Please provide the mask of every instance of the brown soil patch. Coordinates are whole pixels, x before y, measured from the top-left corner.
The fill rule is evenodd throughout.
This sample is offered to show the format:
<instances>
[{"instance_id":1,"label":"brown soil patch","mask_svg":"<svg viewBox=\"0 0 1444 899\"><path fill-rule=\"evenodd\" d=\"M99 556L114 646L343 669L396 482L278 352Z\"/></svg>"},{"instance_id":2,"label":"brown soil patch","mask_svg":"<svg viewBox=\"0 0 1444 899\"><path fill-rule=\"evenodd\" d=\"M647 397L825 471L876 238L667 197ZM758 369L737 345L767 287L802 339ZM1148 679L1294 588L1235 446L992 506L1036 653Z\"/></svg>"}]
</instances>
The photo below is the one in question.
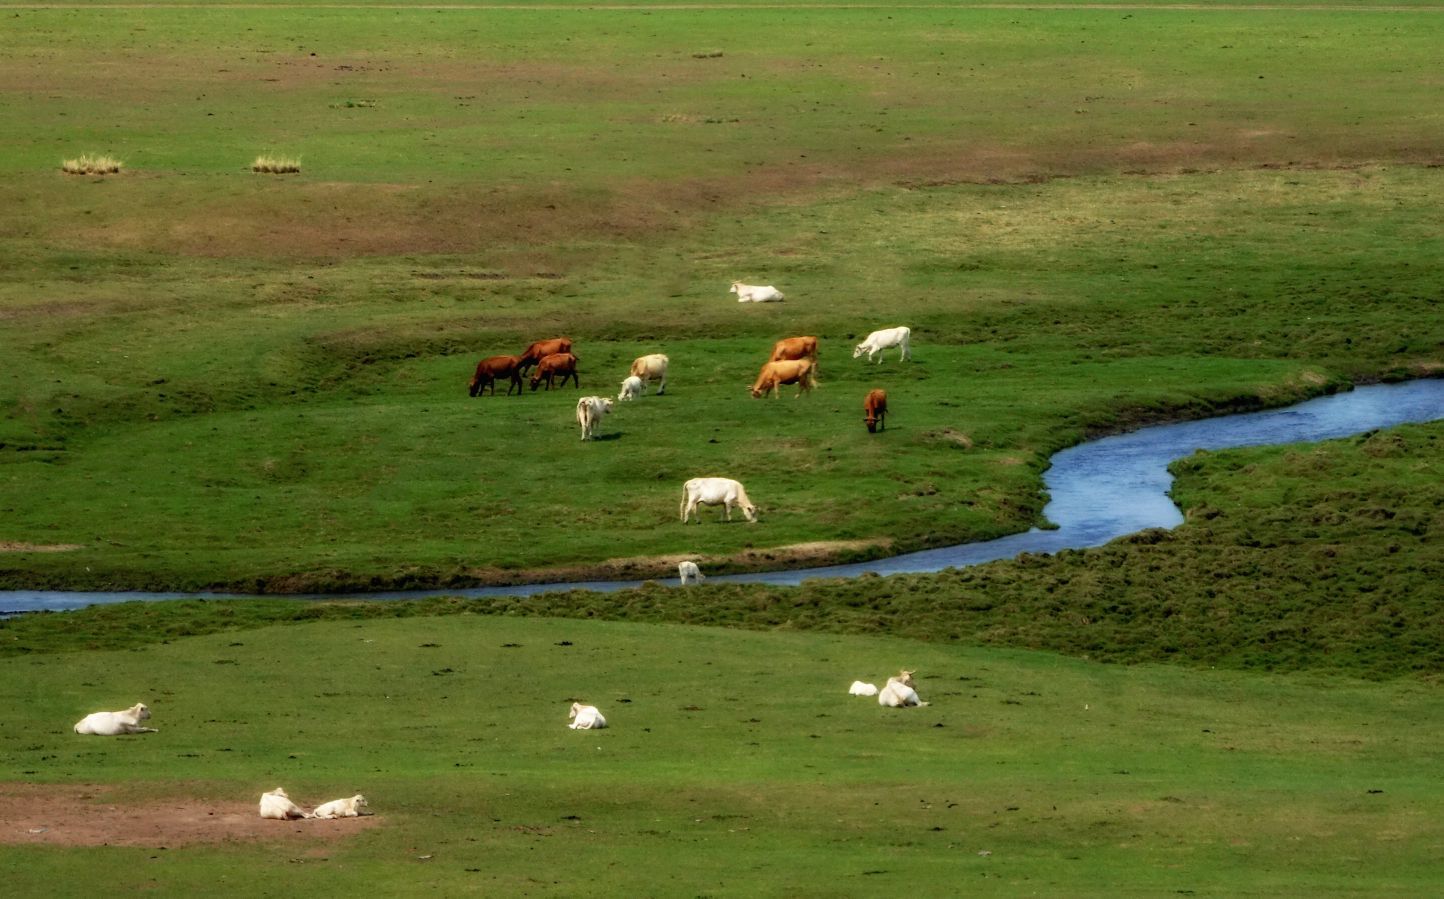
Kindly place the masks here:
<instances>
[{"instance_id":1,"label":"brown soil patch","mask_svg":"<svg viewBox=\"0 0 1444 899\"><path fill-rule=\"evenodd\" d=\"M8 541L0 541L0 552L40 552L47 553L71 551L85 548L81 544L51 544L47 545Z\"/></svg>"},{"instance_id":2,"label":"brown soil patch","mask_svg":"<svg viewBox=\"0 0 1444 899\"><path fill-rule=\"evenodd\" d=\"M0 783L0 844L71 846L120 846L171 848L190 845L266 841L331 843L378 824L378 816L331 820L276 821L260 819L254 801L226 800L216 801L183 796L134 801L113 799L110 787L91 785L52 785Z\"/></svg>"}]
</instances>

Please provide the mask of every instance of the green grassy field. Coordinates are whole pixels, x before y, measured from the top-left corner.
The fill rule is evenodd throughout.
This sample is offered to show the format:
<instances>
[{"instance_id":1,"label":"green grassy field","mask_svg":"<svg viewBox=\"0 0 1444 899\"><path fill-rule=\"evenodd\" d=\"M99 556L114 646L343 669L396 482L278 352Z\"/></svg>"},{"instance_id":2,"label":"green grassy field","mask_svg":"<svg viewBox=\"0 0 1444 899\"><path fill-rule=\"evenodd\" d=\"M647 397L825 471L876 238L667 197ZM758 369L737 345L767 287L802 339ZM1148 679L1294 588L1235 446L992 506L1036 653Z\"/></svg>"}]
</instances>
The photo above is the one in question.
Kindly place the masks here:
<instances>
[{"instance_id":1,"label":"green grassy field","mask_svg":"<svg viewBox=\"0 0 1444 899\"><path fill-rule=\"evenodd\" d=\"M398 7L386 3L0 6L0 586L306 589L479 582L596 573L666 575L676 554L705 557L709 571L848 558L994 536L1038 524L1047 456L1088 436L1148 422L1277 404L1362 381L1438 375L1444 360L1439 8L1372 3L1022 8L742 4L686 9L649 4ZM286 891L532 895L1427 895L1437 882L1441 701L1439 424L1323 444L1198 455L1175 466L1186 525L1101 547L941 574L776 588L734 585L397 604L280 600L130 604L0 621L0 821L0 870L15 895L89 895L97 866L119 871L116 889L251 895ZM335 840L278 830L228 842L65 845L15 809L47 794L72 823L114 807L205 816L280 785L308 804L363 791L381 816L375 827ZM470 399L463 390L476 359L562 333L576 339L584 393L613 394L634 355L670 354L669 393L620 407L589 445L577 440L570 391ZM807 398L753 401L744 393L775 338L819 334L822 388ZM757 525L677 522L680 482L701 473L739 477L764 511ZM69 732L85 712L150 702L160 733L112 741ZM845 689L914 667L928 708L892 714ZM870 329L911 325L915 362L867 368L848 351ZM785 305L740 307L725 290L733 279L782 287ZM562 726L574 697L599 703L614 727L580 734ZM891 394L888 432L866 435L860 400L875 385ZM66 176L60 162L91 152L123 160L120 175ZM300 158L299 175L251 174L259 154Z\"/></svg>"}]
</instances>

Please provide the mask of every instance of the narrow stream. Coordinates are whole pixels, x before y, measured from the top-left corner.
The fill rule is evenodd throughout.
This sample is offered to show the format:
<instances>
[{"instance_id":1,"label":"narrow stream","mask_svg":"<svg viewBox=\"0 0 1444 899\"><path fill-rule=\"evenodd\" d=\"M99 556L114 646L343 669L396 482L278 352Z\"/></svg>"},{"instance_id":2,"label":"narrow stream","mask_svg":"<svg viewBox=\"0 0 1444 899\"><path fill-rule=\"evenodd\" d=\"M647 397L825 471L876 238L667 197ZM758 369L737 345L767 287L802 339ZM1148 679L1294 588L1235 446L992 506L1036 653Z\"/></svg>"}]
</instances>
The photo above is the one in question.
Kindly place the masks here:
<instances>
[{"instance_id":1,"label":"narrow stream","mask_svg":"<svg viewBox=\"0 0 1444 899\"><path fill-rule=\"evenodd\" d=\"M1172 477L1166 469L1171 462L1197 451L1335 439L1404 423L1444 420L1444 379L1427 379L1398 384L1369 386L1279 409L1150 427L1081 444L1055 454L1043 479L1050 498L1043 515L1058 528L1030 531L990 541L937 548L863 563L711 577L710 582L754 582L793 586L807 579L854 577L863 574L925 573L1015 557L1021 553L1054 553L1064 549L1094 547L1145 528L1173 528L1184 519L1169 497ZM68 610L96 604L191 597L245 598L235 594L118 592L0 591L0 614L42 610ZM297 597L320 598L412 599L433 596L530 595L576 589L611 591L639 585L643 581L589 581L476 588Z\"/></svg>"}]
</instances>

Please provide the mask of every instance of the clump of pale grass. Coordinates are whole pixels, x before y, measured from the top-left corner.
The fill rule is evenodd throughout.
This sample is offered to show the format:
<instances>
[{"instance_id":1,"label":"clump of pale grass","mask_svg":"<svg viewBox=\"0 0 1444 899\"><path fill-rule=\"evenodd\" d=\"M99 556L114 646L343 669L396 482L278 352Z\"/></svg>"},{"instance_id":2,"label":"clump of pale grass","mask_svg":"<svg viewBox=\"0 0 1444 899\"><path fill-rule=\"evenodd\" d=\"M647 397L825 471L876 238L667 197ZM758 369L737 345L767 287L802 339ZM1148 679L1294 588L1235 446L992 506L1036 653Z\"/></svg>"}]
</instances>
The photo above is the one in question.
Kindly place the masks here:
<instances>
[{"instance_id":1,"label":"clump of pale grass","mask_svg":"<svg viewBox=\"0 0 1444 899\"><path fill-rule=\"evenodd\" d=\"M123 163L119 160L106 156L86 154L74 159L67 159L62 161L62 171L69 174L111 174L120 173Z\"/></svg>"},{"instance_id":2,"label":"clump of pale grass","mask_svg":"<svg viewBox=\"0 0 1444 899\"><path fill-rule=\"evenodd\" d=\"M250 167L253 172L270 174L299 173L301 169L300 158L288 158L263 155L257 157Z\"/></svg>"}]
</instances>

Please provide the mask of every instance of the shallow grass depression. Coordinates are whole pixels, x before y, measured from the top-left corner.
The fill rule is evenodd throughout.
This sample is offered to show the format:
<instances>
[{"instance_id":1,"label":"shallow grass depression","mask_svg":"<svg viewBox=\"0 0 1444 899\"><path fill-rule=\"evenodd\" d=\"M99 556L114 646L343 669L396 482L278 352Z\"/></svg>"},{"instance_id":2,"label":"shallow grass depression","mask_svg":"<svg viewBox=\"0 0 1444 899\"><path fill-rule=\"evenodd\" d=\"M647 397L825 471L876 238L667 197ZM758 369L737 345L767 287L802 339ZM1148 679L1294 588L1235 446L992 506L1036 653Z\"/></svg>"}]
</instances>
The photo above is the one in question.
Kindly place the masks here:
<instances>
[{"instance_id":1,"label":"shallow grass depression","mask_svg":"<svg viewBox=\"0 0 1444 899\"><path fill-rule=\"evenodd\" d=\"M1289 405L1360 384L1437 377L1444 368L1439 9L1382 4L946 6L909 4L263 4L0 4L0 589L243 590L257 600L138 603L0 619L0 866L17 896L93 893L99 870L121 891L700 896L1430 894L1437 879L1440 596L1438 423L1382 429L1324 443L1189 454L1171 469L1183 524L1087 548L932 574L773 586L722 582L721 574L867 559L1020 533L1044 524L1048 460L1061 449L1144 425ZM276 594L670 576L690 558L710 577L698 586L385 603L287 600ZM581 385L472 398L466 388L479 360L562 335L572 339ZM776 340L816 335L819 388L797 399L748 396ZM760 509L759 521L679 521L682 482L697 475L737 478ZM668 354L667 393L616 402L592 440L579 439L577 398L616 397L633 358ZM282 786L306 808L361 792L377 814L354 820L260 820L259 794ZM105 739L72 732L82 715L148 703L157 732ZM846 693L854 678L879 684L906 667L927 707L895 711ZM870 331L909 326L912 360L853 358ZM862 404L870 389L888 392L886 431L867 432ZM597 704L611 727L569 731L572 702ZM784 303L737 303L729 284L776 285Z\"/></svg>"}]
</instances>

